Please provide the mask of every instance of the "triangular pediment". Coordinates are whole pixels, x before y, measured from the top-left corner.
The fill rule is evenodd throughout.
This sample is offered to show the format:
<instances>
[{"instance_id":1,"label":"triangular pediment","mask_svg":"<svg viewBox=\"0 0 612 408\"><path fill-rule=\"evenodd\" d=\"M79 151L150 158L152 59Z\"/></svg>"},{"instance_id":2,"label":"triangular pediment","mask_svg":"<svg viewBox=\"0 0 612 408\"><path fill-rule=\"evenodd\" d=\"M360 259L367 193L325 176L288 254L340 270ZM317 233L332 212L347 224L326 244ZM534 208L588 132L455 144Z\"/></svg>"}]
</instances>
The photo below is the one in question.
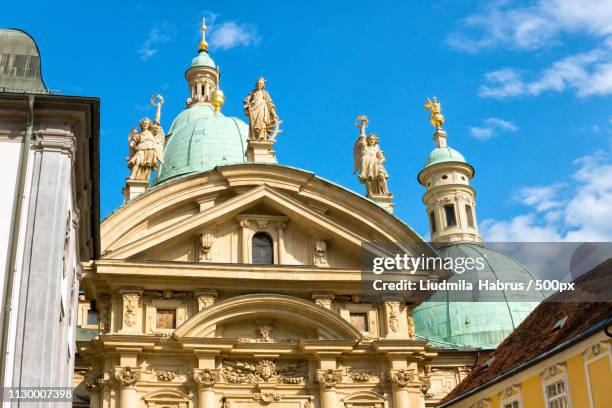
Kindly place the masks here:
<instances>
[{"instance_id":1,"label":"triangular pediment","mask_svg":"<svg viewBox=\"0 0 612 408\"><path fill-rule=\"evenodd\" d=\"M307 243L317 239L325 240L337 251L338 263L342 266L358 267L361 246L369 240L367 235L359 232L359 228L341 223L303 202L299 197L266 185L261 185L242 192L222 202L197 212L180 217L174 222L141 237L108 253L103 257L110 259L174 260L179 258L171 254L188 251L192 254L180 260L199 260L197 245L200 236L213 231L217 240L221 234L228 237L225 243L218 241L223 246L237 253L239 244L233 235L239 234L239 221L250 220L255 223L254 227L266 230L271 228L267 223L287 224L286 234L292 234L284 245L297 247L295 256L288 252L289 263L298 264L308 263L308 258L312 250ZM220 260L223 262L240 262L237 256L227 256Z\"/></svg>"}]
</instances>

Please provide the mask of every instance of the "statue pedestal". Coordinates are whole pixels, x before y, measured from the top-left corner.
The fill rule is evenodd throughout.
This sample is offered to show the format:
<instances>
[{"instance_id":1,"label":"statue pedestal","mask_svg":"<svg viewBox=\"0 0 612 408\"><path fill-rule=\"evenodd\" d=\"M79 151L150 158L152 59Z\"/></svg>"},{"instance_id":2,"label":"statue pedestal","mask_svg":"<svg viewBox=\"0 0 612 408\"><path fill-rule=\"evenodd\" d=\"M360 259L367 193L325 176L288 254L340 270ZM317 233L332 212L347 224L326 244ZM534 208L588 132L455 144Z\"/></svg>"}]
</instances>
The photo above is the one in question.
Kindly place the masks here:
<instances>
[{"instance_id":1,"label":"statue pedestal","mask_svg":"<svg viewBox=\"0 0 612 408\"><path fill-rule=\"evenodd\" d=\"M369 198L375 202L380 206L386 210L391 213L393 213L394 205L392 201L393 201L393 194L389 193L390 194L382 195L368 195L368 199Z\"/></svg>"},{"instance_id":2,"label":"statue pedestal","mask_svg":"<svg viewBox=\"0 0 612 408\"><path fill-rule=\"evenodd\" d=\"M274 141L247 140L247 149L246 153L248 162L272 163L276 163L275 156L276 155L272 148Z\"/></svg>"},{"instance_id":3,"label":"statue pedestal","mask_svg":"<svg viewBox=\"0 0 612 408\"><path fill-rule=\"evenodd\" d=\"M124 202L126 203L131 200L135 198L146 191L149 186L150 182L149 180L138 180L127 178L126 181L126 186L122 190L124 198Z\"/></svg>"}]
</instances>

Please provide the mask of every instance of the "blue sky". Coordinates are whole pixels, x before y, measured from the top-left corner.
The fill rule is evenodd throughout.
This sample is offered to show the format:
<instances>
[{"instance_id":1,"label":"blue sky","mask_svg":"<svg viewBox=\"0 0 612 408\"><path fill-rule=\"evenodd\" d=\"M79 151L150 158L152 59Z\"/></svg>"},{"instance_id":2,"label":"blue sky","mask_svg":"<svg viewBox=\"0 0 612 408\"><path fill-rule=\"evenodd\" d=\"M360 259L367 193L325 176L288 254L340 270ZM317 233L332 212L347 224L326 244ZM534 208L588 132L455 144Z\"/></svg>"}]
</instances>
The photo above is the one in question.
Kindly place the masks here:
<instances>
[{"instance_id":1,"label":"blue sky","mask_svg":"<svg viewBox=\"0 0 612 408\"><path fill-rule=\"evenodd\" d=\"M461 152L476 169L477 211L483 233L490 240L612 240L612 1L559 0L479 2L442 0L435 2L373 1L245 2L134 2L13 2L3 5L0 26L24 29L35 38L42 52L43 75L48 88L69 94L101 97L101 212L105 216L122 203L121 190L126 176L127 134L141 117L155 114L148 102L154 92L166 97L161 121L165 129L183 108L188 95L184 72L197 50L200 17L208 16L210 54L220 66L225 97L224 114L242 117L241 101L261 74L268 79L267 87L275 101L285 129L276 146L280 163L306 169L361 193L364 189L352 174L352 146L358 132L353 123L357 115L366 113L386 155L390 189L395 195L396 213L424 236L429 230L421 197L424 191L415 178L432 146L432 131L423 105L427 97L436 95L442 103L450 145Z\"/></svg>"}]
</instances>

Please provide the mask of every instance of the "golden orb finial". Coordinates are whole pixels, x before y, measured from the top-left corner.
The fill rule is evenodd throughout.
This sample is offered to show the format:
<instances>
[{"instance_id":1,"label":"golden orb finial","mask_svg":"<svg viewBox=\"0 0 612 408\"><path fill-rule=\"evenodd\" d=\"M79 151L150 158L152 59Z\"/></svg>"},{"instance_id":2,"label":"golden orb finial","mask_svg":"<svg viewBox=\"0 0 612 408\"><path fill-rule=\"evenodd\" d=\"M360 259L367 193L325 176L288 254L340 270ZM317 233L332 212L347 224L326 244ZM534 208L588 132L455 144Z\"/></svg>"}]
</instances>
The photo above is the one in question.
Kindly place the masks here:
<instances>
[{"instance_id":1,"label":"golden orb finial","mask_svg":"<svg viewBox=\"0 0 612 408\"><path fill-rule=\"evenodd\" d=\"M219 112L224 103L225 99L224 93L222 91L218 86L213 92L211 96L211 104L216 112Z\"/></svg>"},{"instance_id":2,"label":"golden orb finial","mask_svg":"<svg viewBox=\"0 0 612 408\"><path fill-rule=\"evenodd\" d=\"M433 97L433 103L428 97L425 106L425 110L431 110L430 115L430 124L437 129L441 129L441 128L445 122L445 118L441 113L441 105L438 101L436 96Z\"/></svg>"},{"instance_id":3,"label":"golden orb finial","mask_svg":"<svg viewBox=\"0 0 612 408\"><path fill-rule=\"evenodd\" d=\"M199 50L207 52L208 50L208 43L206 42L205 33L207 28L205 22L205 17L203 17L202 20L202 24L201 29L202 33L202 37L201 41L199 45Z\"/></svg>"}]
</instances>

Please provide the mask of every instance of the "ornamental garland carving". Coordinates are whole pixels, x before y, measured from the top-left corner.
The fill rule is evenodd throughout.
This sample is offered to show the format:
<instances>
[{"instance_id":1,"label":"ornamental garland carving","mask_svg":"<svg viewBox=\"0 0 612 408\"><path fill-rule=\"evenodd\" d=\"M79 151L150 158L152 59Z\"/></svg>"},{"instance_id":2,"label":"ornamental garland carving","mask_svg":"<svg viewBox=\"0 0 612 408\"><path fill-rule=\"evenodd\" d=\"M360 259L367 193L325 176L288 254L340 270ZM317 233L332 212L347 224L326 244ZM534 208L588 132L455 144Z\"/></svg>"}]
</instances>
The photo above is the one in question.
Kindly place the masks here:
<instances>
[{"instance_id":1,"label":"ornamental garland carving","mask_svg":"<svg viewBox=\"0 0 612 408\"><path fill-rule=\"evenodd\" d=\"M222 376L226 382L240 384L256 384L260 383L297 384L303 383L306 374L307 362L277 364L271 360L261 360L253 364L246 362L235 362L223 360Z\"/></svg>"},{"instance_id":2,"label":"ornamental garland carving","mask_svg":"<svg viewBox=\"0 0 612 408\"><path fill-rule=\"evenodd\" d=\"M406 387L410 383L415 381L415 374L414 370L401 369L399 370L393 370L391 373L391 379L393 383L400 387Z\"/></svg>"},{"instance_id":3,"label":"ornamental garland carving","mask_svg":"<svg viewBox=\"0 0 612 408\"><path fill-rule=\"evenodd\" d=\"M216 369L195 369L192 375L193 381L205 387L210 387L219 382L221 377L220 370Z\"/></svg>"},{"instance_id":4,"label":"ornamental garland carving","mask_svg":"<svg viewBox=\"0 0 612 408\"><path fill-rule=\"evenodd\" d=\"M124 367L118 367L115 372L115 378L117 379L121 386L127 386L132 385L139 381L141 377L140 368Z\"/></svg>"},{"instance_id":5,"label":"ornamental garland carving","mask_svg":"<svg viewBox=\"0 0 612 408\"><path fill-rule=\"evenodd\" d=\"M342 370L326 369L328 370L317 370L317 382L327 388L333 388L338 384L342 383L343 377Z\"/></svg>"},{"instance_id":6,"label":"ornamental garland carving","mask_svg":"<svg viewBox=\"0 0 612 408\"><path fill-rule=\"evenodd\" d=\"M173 380L177 377L177 373L173 371L169 370L163 370L155 373L158 380L161 381L171 381Z\"/></svg>"}]
</instances>

